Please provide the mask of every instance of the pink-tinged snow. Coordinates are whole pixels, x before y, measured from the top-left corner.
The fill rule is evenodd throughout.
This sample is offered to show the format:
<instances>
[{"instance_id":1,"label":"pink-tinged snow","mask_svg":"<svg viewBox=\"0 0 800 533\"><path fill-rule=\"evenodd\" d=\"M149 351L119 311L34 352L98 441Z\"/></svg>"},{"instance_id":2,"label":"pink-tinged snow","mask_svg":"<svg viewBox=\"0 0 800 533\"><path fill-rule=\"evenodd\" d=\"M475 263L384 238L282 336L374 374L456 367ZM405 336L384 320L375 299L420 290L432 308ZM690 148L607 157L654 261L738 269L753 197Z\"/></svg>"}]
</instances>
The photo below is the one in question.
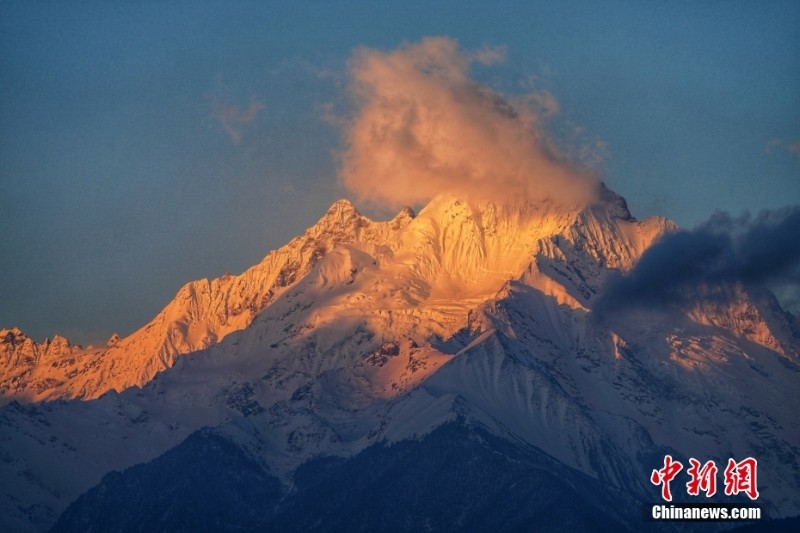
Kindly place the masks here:
<instances>
[{"instance_id":1,"label":"pink-tinged snow","mask_svg":"<svg viewBox=\"0 0 800 533\"><path fill-rule=\"evenodd\" d=\"M709 460L759 455L765 497L776 516L799 513L798 480L781 472L798 467L800 362L790 325L772 296L733 288L725 301L705 302L686 309L620 311L598 324L588 310L610 271L630 269L648 246L675 225L661 217L636 222L618 201L575 211L544 203L480 204L442 195L415 216L406 209L388 222L372 222L346 201L336 202L318 224L241 275L188 283L151 323L106 349L83 351L58 339L43 349L17 331L2 345L3 395L26 402L75 397L90 401L7 406L2 413L0 453L13 459L0 466L0 484L19 487L0 504L8 513L7 523L25 530L32 522L17 511L35 504L57 512L110 471L156 457L202 426L219 426L290 484L292 469L317 454L352 454L375 442L400 440L420 435L455 417L468 418L503 436L533 444L569 466L628 491L650 490L648 476L638 476L636 458L661 448Z\"/></svg>"}]
</instances>

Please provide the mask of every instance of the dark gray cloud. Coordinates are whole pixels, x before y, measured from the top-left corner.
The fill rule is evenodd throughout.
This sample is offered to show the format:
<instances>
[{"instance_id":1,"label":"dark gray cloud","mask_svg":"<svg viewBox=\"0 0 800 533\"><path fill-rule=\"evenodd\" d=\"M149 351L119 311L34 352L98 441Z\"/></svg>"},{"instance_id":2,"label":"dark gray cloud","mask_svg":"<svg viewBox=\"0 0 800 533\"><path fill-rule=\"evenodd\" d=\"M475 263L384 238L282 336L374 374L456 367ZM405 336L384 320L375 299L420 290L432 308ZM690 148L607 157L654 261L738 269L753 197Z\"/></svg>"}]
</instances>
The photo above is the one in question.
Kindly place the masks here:
<instances>
[{"instance_id":1,"label":"dark gray cloud","mask_svg":"<svg viewBox=\"0 0 800 533\"><path fill-rule=\"evenodd\" d=\"M666 235L645 252L633 270L624 275L610 277L592 310L601 317L620 308L636 306L657 307L684 303L700 296L706 298L711 297L735 283L741 283L747 286L796 287L800 284L800 206L791 206L779 210L765 211L756 216L746 215L734 217L726 213L717 213L706 222L691 230L681 230Z\"/></svg>"}]
</instances>

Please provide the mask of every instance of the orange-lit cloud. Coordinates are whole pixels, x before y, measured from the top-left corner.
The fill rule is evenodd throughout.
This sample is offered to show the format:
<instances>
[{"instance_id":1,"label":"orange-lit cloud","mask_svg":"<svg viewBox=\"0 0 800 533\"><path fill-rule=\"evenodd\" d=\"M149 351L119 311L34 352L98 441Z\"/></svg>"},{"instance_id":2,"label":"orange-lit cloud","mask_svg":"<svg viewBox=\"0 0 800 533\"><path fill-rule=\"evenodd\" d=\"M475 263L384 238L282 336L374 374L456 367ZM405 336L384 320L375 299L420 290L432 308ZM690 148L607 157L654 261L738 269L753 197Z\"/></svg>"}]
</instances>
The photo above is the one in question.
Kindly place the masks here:
<instances>
[{"instance_id":1,"label":"orange-lit cloud","mask_svg":"<svg viewBox=\"0 0 800 533\"><path fill-rule=\"evenodd\" d=\"M351 89L356 105L356 113L345 125L346 148L342 156L340 178L343 185L362 200L389 207L395 207L423 202L440 193L449 192L498 201L526 197L536 200L548 198L568 203L587 202L593 197L595 178L565 161L549 141L543 130L543 121L558 112L558 101L548 92L534 92L511 99L472 80L469 76L470 66L476 62L487 64L502 60L504 53L501 48L469 53L461 50L456 42L447 38L426 38L418 43L405 45L392 52L358 49L350 62Z\"/></svg>"},{"instance_id":2,"label":"orange-lit cloud","mask_svg":"<svg viewBox=\"0 0 800 533\"><path fill-rule=\"evenodd\" d=\"M242 138L242 130L245 125L255 120L259 112L265 108L264 104L254 98L252 98L248 107L244 109L234 104L220 104L215 100L212 105L214 115L220 122L231 139L236 143L240 142Z\"/></svg>"}]
</instances>

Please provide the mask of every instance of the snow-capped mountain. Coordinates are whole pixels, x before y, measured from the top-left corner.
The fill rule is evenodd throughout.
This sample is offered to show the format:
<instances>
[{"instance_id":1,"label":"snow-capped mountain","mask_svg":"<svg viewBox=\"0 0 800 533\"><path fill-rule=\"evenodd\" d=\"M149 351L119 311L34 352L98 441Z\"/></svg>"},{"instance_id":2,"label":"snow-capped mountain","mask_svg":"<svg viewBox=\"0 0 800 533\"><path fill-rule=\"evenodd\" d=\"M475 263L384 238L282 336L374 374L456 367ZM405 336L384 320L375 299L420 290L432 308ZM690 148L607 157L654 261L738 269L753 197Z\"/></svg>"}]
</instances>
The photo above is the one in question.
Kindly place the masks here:
<instances>
[{"instance_id":1,"label":"snow-capped mountain","mask_svg":"<svg viewBox=\"0 0 800 533\"><path fill-rule=\"evenodd\" d=\"M153 519L175 524L182 499L192 494L174 474L193 461L222 462L244 469L274 507L269 524L287 524L309 510L304 500L344 488L314 485L309 478L335 480L347 473L349 486L387 493L387 510L393 497L425 506L387 480L370 476L377 459L428 488L454 473L445 466L425 468L427 454L442 452L463 466L462 500L453 520L470 521L469 482L486 483L478 464L499 454L535 477L542 475L561 498L583 497L595 509L565 525L588 523L603 517L624 528L636 529L635 521L620 511L633 501L657 501L658 492L648 478L666 454L718 461L753 456L759 460L761 503L775 517L800 513L800 398L800 335L771 294L740 286L726 287L724 296L660 310L616 310L598 319L590 309L610 273L629 270L652 243L675 226L663 218L635 221L620 197L604 189L600 204L580 209L522 201L501 205L449 196L436 197L416 216L407 209L388 222L372 222L344 200L335 203L318 224L241 275L191 283L147 326L103 351L80 351L59 340L59 350L41 350L15 330L4 332L4 394L26 401L77 397L92 401L12 402L0 411L0 484L12 488L0 503L4 529L49 529L73 500L57 527L69 530L116 515L123 489L142 496L136 505L146 505L148 491L169 493L179 501ZM323 466L310 460L323 456L347 458L349 466ZM535 490L503 464L496 471L509 473L506 482ZM498 501L509 498L507 484L493 485ZM246 527L265 527L264 514ZM526 491L524 502L543 501ZM407 522L405 529L417 529L425 524ZM353 502L330 502L330 510ZM105 474L152 461L119 474Z\"/></svg>"},{"instance_id":2,"label":"snow-capped mountain","mask_svg":"<svg viewBox=\"0 0 800 533\"><path fill-rule=\"evenodd\" d=\"M159 372L172 366L176 356L207 348L232 332L247 327L256 315L297 281L306 276L318 260L337 246L355 242L381 244L392 239L414 215L406 210L390 221L376 223L358 214L348 201L343 200L333 204L327 213L315 225L280 249L271 252L258 264L237 276L227 274L219 278L197 280L184 285L169 304L149 323L123 339L114 334L105 347L83 349L58 336L39 345L16 328L0 332L3 359L0 363L0 393L6 402L12 399L28 402L78 398L94 399L110 390L120 391L147 383Z\"/></svg>"}]
</instances>

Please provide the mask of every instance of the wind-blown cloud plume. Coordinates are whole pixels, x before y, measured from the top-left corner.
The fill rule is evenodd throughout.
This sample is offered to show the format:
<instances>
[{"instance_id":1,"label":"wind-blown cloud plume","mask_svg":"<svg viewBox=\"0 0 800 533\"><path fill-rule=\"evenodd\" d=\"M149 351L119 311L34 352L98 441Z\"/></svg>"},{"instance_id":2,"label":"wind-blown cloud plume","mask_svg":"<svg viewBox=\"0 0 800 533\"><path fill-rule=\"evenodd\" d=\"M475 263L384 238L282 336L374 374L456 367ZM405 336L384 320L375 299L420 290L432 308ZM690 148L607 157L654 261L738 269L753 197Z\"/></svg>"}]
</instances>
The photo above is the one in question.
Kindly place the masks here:
<instances>
[{"instance_id":1,"label":"wind-blown cloud plume","mask_svg":"<svg viewBox=\"0 0 800 533\"><path fill-rule=\"evenodd\" d=\"M424 202L439 193L450 192L498 201L525 196L535 200L548 198L566 203L583 203L592 200L597 180L589 173L578 169L563 159L543 132L543 121L558 110L558 103L549 93L540 92L514 98L506 97L470 79L470 66L476 62L490 64L503 58L500 49L470 53L461 50L456 42L447 38L427 38L418 43L406 45L388 53L366 48L358 50L350 62L351 89L356 105L356 115L345 124L346 149L342 155L341 183L361 200L390 207Z\"/></svg>"},{"instance_id":2,"label":"wind-blown cloud plume","mask_svg":"<svg viewBox=\"0 0 800 533\"><path fill-rule=\"evenodd\" d=\"M692 230L682 230L666 235L645 252L633 270L626 275L612 278L606 286L593 310L601 316L613 309L632 306L656 307L686 302L697 296L701 290L707 298L709 290L739 282L745 285L799 286L800 280L800 205L774 211L765 211L755 217L748 215L736 218L724 213L717 213L707 222Z\"/></svg>"}]
</instances>

